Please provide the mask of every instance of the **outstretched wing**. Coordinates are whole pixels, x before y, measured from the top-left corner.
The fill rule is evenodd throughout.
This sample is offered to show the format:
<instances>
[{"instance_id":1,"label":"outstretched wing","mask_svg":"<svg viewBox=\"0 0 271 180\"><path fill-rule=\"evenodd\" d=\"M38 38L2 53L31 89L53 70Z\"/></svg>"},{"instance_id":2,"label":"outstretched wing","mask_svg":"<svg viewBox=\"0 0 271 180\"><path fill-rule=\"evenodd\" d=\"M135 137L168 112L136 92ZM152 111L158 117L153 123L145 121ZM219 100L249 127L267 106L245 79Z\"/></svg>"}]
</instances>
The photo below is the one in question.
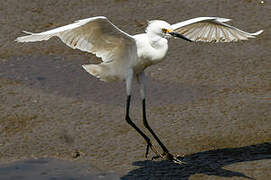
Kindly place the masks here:
<instances>
[{"instance_id":1,"label":"outstretched wing","mask_svg":"<svg viewBox=\"0 0 271 180\"><path fill-rule=\"evenodd\" d=\"M174 31L175 31L183 35L189 39L193 41L212 42L230 42L235 41L246 40L249 38L255 38L255 36L260 34L264 31L263 30L253 33L249 33L232 26L225 23L226 22L230 21L230 19L215 17L197 17L199 18L194 18L189 20L177 23L172 25Z\"/></svg>"},{"instance_id":2,"label":"outstretched wing","mask_svg":"<svg viewBox=\"0 0 271 180\"><path fill-rule=\"evenodd\" d=\"M121 30L109 21L106 17L98 16L99 17L94 17L80 20L68 25L57 28L47 31L39 33L32 33L24 31L26 33L31 35L19 37L15 41L22 42L31 42L47 40L55 36L59 37L65 44L74 49L77 49L95 54L99 57L105 62L110 62L116 60L120 60L121 58L128 57L127 54L136 53L135 50L136 45L135 41L133 37Z\"/></svg>"}]
</instances>

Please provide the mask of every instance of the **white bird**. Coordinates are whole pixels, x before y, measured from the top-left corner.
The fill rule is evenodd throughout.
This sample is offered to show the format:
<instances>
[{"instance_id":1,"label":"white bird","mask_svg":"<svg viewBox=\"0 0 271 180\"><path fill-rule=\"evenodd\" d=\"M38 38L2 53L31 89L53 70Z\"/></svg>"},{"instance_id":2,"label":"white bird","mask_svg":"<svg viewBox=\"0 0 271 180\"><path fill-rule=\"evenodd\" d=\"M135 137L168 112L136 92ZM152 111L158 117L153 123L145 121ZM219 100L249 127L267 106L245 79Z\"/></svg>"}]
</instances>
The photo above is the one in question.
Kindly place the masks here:
<instances>
[{"instance_id":1,"label":"white bird","mask_svg":"<svg viewBox=\"0 0 271 180\"><path fill-rule=\"evenodd\" d=\"M172 25L162 20L153 20L149 22L145 33L134 35L132 36L121 30L105 17L99 16L80 20L68 25L64 26L40 33L32 33L23 31L29 35L16 38L17 42L31 42L47 40L55 36L59 37L65 44L74 49L79 49L94 54L104 61L99 64L91 64L83 65L83 68L92 75L102 80L107 82L123 80L126 82L127 97L126 112L126 120L145 140L147 144L146 153L146 158L150 147L157 157L161 157L179 163L179 159L171 154L150 127L146 119L145 96L145 86L146 86L144 70L149 66L161 62L166 56L168 49L168 39L172 37L177 37L188 41L217 42L228 42L246 40L249 38L255 38L255 36L261 34L263 30L253 33L248 33L230 25L226 24L230 19L215 17L200 17L177 23ZM132 83L135 77L140 85L140 91L143 108L143 123L161 147L163 152L159 153L153 145L149 137L138 128L131 120L129 114Z\"/></svg>"}]
</instances>

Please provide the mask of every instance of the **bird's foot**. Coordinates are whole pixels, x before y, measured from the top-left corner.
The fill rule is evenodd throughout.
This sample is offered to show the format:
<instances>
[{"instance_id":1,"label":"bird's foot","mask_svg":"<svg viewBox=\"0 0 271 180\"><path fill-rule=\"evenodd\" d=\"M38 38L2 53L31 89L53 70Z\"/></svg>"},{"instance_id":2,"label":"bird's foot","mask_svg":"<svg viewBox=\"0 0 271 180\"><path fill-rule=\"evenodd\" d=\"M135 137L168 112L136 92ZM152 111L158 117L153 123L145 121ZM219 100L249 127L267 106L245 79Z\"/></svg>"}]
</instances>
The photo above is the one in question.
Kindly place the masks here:
<instances>
[{"instance_id":1,"label":"bird's foot","mask_svg":"<svg viewBox=\"0 0 271 180\"><path fill-rule=\"evenodd\" d=\"M186 162L181 161L180 158L182 157L178 156L174 156L168 152L167 153L165 152L162 154L160 154L152 157L152 160L155 160L160 158L168 160L178 164L183 164Z\"/></svg>"},{"instance_id":2,"label":"bird's foot","mask_svg":"<svg viewBox=\"0 0 271 180\"><path fill-rule=\"evenodd\" d=\"M151 160L154 160L159 159L159 158L168 160L178 164L183 164L185 163L180 160L182 158L179 156L174 156L168 152L165 152L161 154L156 149L152 144L150 140L148 143L147 141L146 154L145 152L145 157L148 158L149 150L150 148L155 154L156 155L152 157Z\"/></svg>"},{"instance_id":3,"label":"bird's foot","mask_svg":"<svg viewBox=\"0 0 271 180\"><path fill-rule=\"evenodd\" d=\"M178 156L174 156L172 161L177 164L187 164L185 162L180 159L183 157L176 155Z\"/></svg>"}]
</instances>

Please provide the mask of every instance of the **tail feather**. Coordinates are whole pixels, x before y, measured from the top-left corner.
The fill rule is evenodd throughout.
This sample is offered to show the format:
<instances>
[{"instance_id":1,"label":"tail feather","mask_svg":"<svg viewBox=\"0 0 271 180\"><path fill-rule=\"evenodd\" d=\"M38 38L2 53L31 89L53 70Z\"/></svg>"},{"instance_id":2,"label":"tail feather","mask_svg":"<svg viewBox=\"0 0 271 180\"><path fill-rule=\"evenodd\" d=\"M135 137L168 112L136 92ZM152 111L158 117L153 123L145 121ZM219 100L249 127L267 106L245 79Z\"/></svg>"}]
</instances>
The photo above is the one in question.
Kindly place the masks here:
<instances>
[{"instance_id":1,"label":"tail feather","mask_svg":"<svg viewBox=\"0 0 271 180\"><path fill-rule=\"evenodd\" d=\"M82 65L82 66L87 72L101 80L107 82L115 82L120 80L124 80L124 77L121 76L117 73L112 73L110 66L107 66L111 63L105 63L107 64L102 63L100 64L92 64Z\"/></svg>"},{"instance_id":2,"label":"tail feather","mask_svg":"<svg viewBox=\"0 0 271 180\"><path fill-rule=\"evenodd\" d=\"M100 66L95 64L85 64L87 65L82 65L83 68L89 73L94 76L98 78L101 78L101 73L102 71Z\"/></svg>"}]
</instances>

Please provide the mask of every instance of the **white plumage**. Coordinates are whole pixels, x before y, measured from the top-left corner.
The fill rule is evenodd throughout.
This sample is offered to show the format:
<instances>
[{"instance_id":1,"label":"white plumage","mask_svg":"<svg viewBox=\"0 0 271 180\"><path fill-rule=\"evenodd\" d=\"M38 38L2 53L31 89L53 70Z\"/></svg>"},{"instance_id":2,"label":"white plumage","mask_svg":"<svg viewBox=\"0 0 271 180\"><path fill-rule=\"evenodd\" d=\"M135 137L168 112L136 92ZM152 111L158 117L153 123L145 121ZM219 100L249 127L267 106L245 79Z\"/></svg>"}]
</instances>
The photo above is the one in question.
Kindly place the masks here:
<instances>
[{"instance_id":1,"label":"white plumage","mask_svg":"<svg viewBox=\"0 0 271 180\"><path fill-rule=\"evenodd\" d=\"M246 40L249 38L253 38L257 35L261 34L264 30L261 30L255 33L251 33L245 32L235 27L229 25L224 22L232 21L230 19L214 17L199 17L197 18L196 18L185 21L172 25L173 29L178 32L182 34L193 41L212 42L230 42L235 41Z\"/></svg>"},{"instance_id":2,"label":"white plumage","mask_svg":"<svg viewBox=\"0 0 271 180\"><path fill-rule=\"evenodd\" d=\"M170 31L174 31L183 35L187 38L193 41L214 42L227 42L243 40L254 37L262 32L262 30L255 33L248 33L224 23L230 21L229 19L214 17L200 17L181 22L171 25L164 21L158 20L150 21L145 33L132 36L121 30L109 21L106 17L98 16L77 21L71 24L47 31L39 33L24 32L31 35L16 38L17 42L31 42L47 40L55 36L59 37L65 44L74 49L79 49L83 51L92 53L101 58L104 62L99 65L83 65L86 71L104 81L126 80L128 73L128 69L132 69L136 75L147 67L153 64L160 62L165 56L168 50L167 39L172 36L168 33L164 33L161 29L166 29Z\"/></svg>"},{"instance_id":3,"label":"white plumage","mask_svg":"<svg viewBox=\"0 0 271 180\"><path fill-rule=\"evenodd\" d=\"M146 119L145 102L145 76L144 69L151 65L161 62L164 58L168 50L168 39L171 37L178 37L188 41L217 42L228 42L246 40L249 38L253 38L263 32L262 30L255 33L249 33L238 29L225 23L231 20L228 19L215 17L200 17L181 22L171 25L165 21L157 20L150 21L146 29L146 33L139 34L132 36L121 30L113 24L105 17L98 16L77 21L71 24L47 31L39 33L24 32L30 35L17 37L16 41L21 42L31 42L47 40L55 36L59 37L65 44L74 49L79 49L86 52L92 53L101 58L103 62L99 64L93 64L83 65L84 69L91 74L104 81L109 81L126 80L127 95L126 120L147 142L146 157L150 147L157 156L179 163L181 162L177 158L170 154L168 150L155 134L148 124ZM144 134L131 120L129 116L132 83L135 76L138 79L143 107L143 124L150 132L163 150L162 155L157 151L152 144L149 137Z\"/></svg>"}]
</instances>

